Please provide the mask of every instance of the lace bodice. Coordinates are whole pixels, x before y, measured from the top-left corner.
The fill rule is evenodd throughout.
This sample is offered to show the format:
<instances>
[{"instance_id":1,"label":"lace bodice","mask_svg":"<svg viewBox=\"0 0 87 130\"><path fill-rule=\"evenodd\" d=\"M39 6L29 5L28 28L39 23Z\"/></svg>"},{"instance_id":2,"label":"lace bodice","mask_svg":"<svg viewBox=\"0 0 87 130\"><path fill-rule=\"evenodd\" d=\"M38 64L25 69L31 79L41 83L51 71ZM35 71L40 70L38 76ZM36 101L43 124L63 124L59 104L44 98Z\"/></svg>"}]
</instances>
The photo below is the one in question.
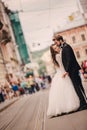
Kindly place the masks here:
<instances>
[{"instance_id":1,"label":"lace bodice","mask_svg":"<svg viewBox=\"0 0 87 130\"><path fill-rule=\"evenodd\" d=\"M60 68L62 65L62 59L61 54L57 54L56 56L56 60L59 64Z\"/></svg>"},{"instance_id":2,"label":"lace bodice","mask_svg":"<svg viewBox=\"0 0 87 130\"><path fill-rule=\"evenodd\" d=\"M61 53L56 55L56 60L58 63L60 67L59 68L60 70L65 72L65 71L62 61Z\"/></svg>"}]
</instances>

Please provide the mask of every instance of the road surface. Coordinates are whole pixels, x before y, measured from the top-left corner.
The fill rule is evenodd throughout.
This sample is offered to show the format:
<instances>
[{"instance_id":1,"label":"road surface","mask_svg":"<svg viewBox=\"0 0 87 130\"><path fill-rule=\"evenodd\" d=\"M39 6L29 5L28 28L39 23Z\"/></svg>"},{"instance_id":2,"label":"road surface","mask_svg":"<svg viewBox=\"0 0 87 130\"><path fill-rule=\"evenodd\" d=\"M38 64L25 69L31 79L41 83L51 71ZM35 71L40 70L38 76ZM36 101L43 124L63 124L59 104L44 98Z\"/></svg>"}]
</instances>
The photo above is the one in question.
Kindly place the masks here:
<instances>
[{"instance_id":1,"label":"road surface","mask_svg":"<svg viewBox=\"0 0 87 130\"><path fill-rule=\"evenodd\" d=\"M9 107L0 113L0 130L87 130L87 110L82 111L73 113L71 114L61 116L49 119L46 115L47 110L48 102L49 89L45 89L45 90L37 92L34 94L21 97L21 98Z\"/></svg>"}]
</instances>

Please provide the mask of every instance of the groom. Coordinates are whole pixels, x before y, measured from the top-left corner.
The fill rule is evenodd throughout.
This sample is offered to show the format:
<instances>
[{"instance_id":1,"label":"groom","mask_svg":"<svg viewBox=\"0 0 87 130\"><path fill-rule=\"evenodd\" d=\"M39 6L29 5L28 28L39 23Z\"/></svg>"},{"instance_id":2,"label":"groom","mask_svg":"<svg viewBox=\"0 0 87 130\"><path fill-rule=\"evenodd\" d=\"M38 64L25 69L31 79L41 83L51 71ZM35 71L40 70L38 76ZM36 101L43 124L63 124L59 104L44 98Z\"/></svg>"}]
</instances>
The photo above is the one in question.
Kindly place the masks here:
<instances>
[{"instance_id":1,"label":"groom","mask_svg":"<svg viewBox=\"0 0 87 130\"><path fill-rule=\"evenodd\" d=\"M75 90L80 100L80 110L84 108L86 105L87 107L86 102L86 95L84 89L82 85L81 79L79 74L79 70L81 69L78 63L74 54L73 50L70 45L65 42L64 41L63 37L60 35L56 34L55 36L54 34L54 40L53 38L54 43L62 49L62 53L61 51L62 57L62 62L66 72L63 74L63 77L66 77L66 75L69 75L73 84Z\"/></svg>"}]
</instances>

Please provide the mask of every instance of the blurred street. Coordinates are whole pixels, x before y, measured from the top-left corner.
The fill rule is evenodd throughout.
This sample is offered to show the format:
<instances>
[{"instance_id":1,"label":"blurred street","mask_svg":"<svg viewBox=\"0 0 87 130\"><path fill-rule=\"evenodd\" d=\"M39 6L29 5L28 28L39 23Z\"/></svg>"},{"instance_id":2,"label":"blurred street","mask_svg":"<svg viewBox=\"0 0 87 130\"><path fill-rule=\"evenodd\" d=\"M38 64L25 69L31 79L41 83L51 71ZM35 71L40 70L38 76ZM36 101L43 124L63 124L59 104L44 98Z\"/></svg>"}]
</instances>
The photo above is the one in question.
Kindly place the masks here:
<instances>
[{"instance_id":1,"label":"blurred street","mask_svg":"<svg viewBox=\"0 0 87 130\"><path fill-rule=\"evenodd\" d=\"M23 96L13 104L6 109L0 113L0 130L53 130L55 127L55 130L68 130L66 129L73 130L87 130L87 110L85 110L77 112L74 113L61 116L52 118L48 118L46 115L48 103L48 97L49 89L44 89L46 90L43 90L31 95L25 95Z\"/></svg>"},{"instance_id":2,"label":"blurred street","mask_svg":"<svg viewBox=\"0 0 87 130\"><path fill-rule=\"evenodd\" d=\"M87 0L50 0L30 0L0 0L0 130L87 130L87 109L81 110L74 112L51 118L47 117L48 99L51 99L48 103L53 105L50 107L52 111L51 115L58 115L57 111L61 110L60 113L65 113L66 111L70 112L77 109L82 109L81 107L86 107L86 103L85 100L87 96L87 4ZM79 108L79 100L76 102L76 96L72 88L72 83L73 83L75 90L79 96L80 101L80 108ZM53 96L50 98L49 93L51 87L56 91L51 90ZM85 91L86 93L85 99L84 100ZM56 110L54 114L52 110ZM81 84L82 79L83 88ZM69 75L70 79L66 76ZM71 107L70 111L67 110ZM76 106L76 109L72 108ZM59 104L57 107L57 102ZM65 46L66 48L64 52ZM70 50L66 49L70 48ZM59 55L57 58L57 54ZM64 76L66 79L64 80ZM69 102L67 101L69 98Z\"/></svg>"}]
</instances>

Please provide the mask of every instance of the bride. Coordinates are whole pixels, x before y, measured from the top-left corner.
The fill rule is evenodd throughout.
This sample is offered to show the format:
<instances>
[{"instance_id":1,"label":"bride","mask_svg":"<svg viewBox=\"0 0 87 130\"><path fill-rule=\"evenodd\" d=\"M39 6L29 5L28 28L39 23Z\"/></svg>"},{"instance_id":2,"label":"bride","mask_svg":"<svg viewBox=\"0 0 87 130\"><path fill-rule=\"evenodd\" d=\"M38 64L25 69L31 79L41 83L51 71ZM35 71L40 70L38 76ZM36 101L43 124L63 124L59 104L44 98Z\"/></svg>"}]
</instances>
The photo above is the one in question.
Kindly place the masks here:
<instances>
[{"instance_id":1,"label":"bride","mask_svg":"<svg viewBox=\"0 0 87 130\"><path fill-rule=\"evenodd\" d=\"M47 116L51 117L54 116L60 115L64 113L68 113L74 111L75 111L79 108L80 104L79 98L78 97L75 91L72 83L70 77L69 79L68 73L66 77L63 77L64 72L65 72L62 62L60 48L58 48L58 46L54 44L52 44L50 48L51 53L53 61L53 62L57 67L57 72L53 78L52 81L50 90L49 95L49 101L47 113Z\"/></svg>"}]
</instances>

